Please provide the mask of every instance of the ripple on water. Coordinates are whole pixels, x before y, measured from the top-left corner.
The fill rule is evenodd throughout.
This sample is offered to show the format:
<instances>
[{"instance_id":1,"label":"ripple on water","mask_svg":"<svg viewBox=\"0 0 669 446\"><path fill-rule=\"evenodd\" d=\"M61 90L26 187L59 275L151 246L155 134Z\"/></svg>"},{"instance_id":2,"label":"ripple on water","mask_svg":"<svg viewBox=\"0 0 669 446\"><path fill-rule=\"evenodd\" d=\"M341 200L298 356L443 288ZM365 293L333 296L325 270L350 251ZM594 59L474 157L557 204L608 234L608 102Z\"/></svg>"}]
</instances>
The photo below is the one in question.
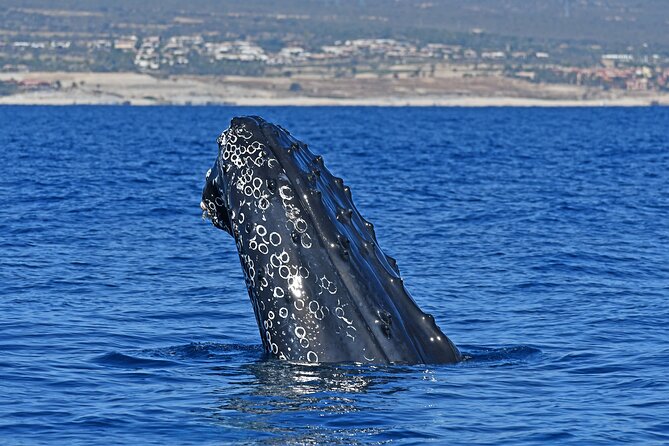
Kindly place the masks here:
<instances>
[{"instance_id":1,"label":"ripple on water","mask_svg":"<svg viewBox=\"0 0 669 446\"><path fill-rule=\"evenodd\" d=\"M93 362L109 367L114 367L135 369L146 368L162 368L173 367L179 364L175 361L152 359L137 357L116 352L112 352L94 358Z\"/></svg>"}]
</instances>

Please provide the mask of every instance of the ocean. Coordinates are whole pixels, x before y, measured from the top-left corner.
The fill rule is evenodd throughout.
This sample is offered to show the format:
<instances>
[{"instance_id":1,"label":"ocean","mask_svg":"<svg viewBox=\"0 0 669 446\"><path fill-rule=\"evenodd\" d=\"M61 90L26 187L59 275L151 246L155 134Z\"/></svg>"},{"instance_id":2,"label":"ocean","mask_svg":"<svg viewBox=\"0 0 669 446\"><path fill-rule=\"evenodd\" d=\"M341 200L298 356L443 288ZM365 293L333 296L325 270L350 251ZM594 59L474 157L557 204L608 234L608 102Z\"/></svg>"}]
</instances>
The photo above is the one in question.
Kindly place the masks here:
<instances>
[{"instance_id":1,"label":"ocean","mask_svg":"<svg viewBox=\"0 0 669 446\"><path fill-rule=\"evenodd\" d=\"M358 108L118 107L0 107L0 443L4 445L67 444L217 445L222 444L394 444L504 445L669 444L669 108ZM199 205L204 176L217 154L216 138L234 115L257 114L286 128L323 156L327 167L347 182L360 213L375 224L380 247L398 260L408 290L468 358L457 365L360 367L353 365L296 366L265 357L232 238L202 219Z\"/></svg>"}]
</instances>

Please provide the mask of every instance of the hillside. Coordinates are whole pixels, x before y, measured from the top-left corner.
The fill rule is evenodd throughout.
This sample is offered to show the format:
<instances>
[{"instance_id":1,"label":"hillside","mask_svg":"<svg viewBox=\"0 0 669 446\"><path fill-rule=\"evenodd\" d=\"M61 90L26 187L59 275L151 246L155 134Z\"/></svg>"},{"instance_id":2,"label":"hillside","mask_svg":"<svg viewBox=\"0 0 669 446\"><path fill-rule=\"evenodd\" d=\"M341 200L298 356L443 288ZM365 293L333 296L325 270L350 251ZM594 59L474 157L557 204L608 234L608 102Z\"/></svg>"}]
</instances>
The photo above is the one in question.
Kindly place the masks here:
<instances>
[{"instance_id":1,"label":"hillside","mask_svg":"<svg viewBox=\"0 0 669 446\"><path fill-rule=\"evenodd\" d=\"M42 32L47 33L105 33L146 32L172 34L203 31L215 33L245 35L263 35L266 41L292 39L317 45L333 40L366 37L406 38L435 41L452 41L475 29L487 34L522 40L543 41L589 42L616 49L648 45L659 50L669 48L669 2L662 0L467 0L283 0L279 2L264 0L249 0L242 2L203 0L192 0L186 3L178 0L118 0L111 2L104 0L0 0L0 27L4 33Z\"/></svg>"}]
</instances>

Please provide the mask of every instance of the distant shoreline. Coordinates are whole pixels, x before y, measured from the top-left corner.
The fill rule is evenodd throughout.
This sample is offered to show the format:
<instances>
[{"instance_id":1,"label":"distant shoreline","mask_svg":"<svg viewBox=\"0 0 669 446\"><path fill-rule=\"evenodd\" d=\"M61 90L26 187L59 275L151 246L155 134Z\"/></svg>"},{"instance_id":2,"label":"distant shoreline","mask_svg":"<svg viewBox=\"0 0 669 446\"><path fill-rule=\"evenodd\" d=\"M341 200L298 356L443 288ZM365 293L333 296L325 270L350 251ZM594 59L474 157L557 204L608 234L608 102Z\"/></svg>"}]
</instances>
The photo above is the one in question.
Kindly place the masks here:
<instances>
[{"instance_id":1,"label":"distant shoreline","mask_svg":"<svg viewBox=\"0 0 669 446\"><path fill-rule=\"evenodd\" d=\"M137 73L82 73L46 72L42 73L0 73L0 81L16 81L29 86L12 95L0 96L0 105L123 105L140 106L163 105L290 106L342 106L427 107L431 106L454 107L639 107L661 105L669 105L669 94L653 92L635 92L590 90L572 85L540 85L507 78L415 80L398 81L366 78L330 79L314 77L273 78L251 77L177 76L159 78Z\"/></svg>"},{"instance_id":2,"label":"distant shoreline","mask_svg":"<svg viewBox=\"0 0 669 446\"><path fill-rule=\"evenodd\" d=\"M0 99L0 106L15 107L29 107L33 106L56 107L70 107L74 106L91 107L99 106L108 107L138 107L142 108L159 107L305 107L360 107L379 108L406 107L427 108L431 107L468 108L664 108L669 107L668 103L655 104L627 101L598 103L593 101L538 101L509 98L514 100L505 101L503 97L499 101L488 98L470 98L460 101L442 101L430 103L424 103L420 101L400 103L391 101L385 102L371 102L365 101L351 102L329 101L313 101L299 100L291 102L276 101L270 102L247 103L243 102L235 103L222 102L194 103L131 103L93 102L19 101L7 101Z\"/></svg>"}]
</instances>

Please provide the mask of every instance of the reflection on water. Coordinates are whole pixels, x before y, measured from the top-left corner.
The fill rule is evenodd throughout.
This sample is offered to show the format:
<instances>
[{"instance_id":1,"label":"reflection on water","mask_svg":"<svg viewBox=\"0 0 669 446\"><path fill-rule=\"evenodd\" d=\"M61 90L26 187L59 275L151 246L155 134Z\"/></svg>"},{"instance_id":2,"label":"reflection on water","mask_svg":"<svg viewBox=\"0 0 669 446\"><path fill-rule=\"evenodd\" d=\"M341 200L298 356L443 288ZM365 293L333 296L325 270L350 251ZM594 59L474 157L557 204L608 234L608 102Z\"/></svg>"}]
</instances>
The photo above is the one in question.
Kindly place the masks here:
<instances>
[{"instance_id":1,"label":"reflection on water","mask_svg":"<svg viewBox=\"0 0 669 446\"><path fill-rule=\"evenodd\" d=\"M417 370L405 367L376 367L349 365L325 365L315 366L295 364L269 359L243 365L233 377L227 370L229 384L236 386L238 391L233 391L228 387L216 390L218 401L212 415L220 423L230 428L257 432L265 444L359 444L371 436L377 437L387 428L381 423L369 423L366 427L354 422L356 413L362 412L367 420L378 409L369 398L361 398L368 392L398 394L407 390ZM431 372L425 371L427 377Z\"/></svg>"},{"instance_id":2,"label":"reflection on water","mask_svg":"<svg viewBox=\"0 0 669 446\"><path fill-rule=\"evenodd\" d=\"M365 392L368 388L376 384L386 384L394 379L399 370L385 368L383 369L350 365L326 365L314 366L288 363L279 361L269 360L248 365L248 369L254 376L259 387L258 392L264 395L276 394L288 398L298 398L302 400L304 396L318 395L324 392L355 393Z\"/></svg>"},{"instance_id":3,"label":"reflection on water","mask_svg":"<svg viewBox=\"0 0 669 446\"><path fill-rule=\"evenodd\" d=\"M406 429L406 420L413 417L411 409L402 409L403 402L415 391L423 392L426 396L422 410L431 411L436 401L452 400L455 405L466 399L466 393L453 380L466 369L477 367L491 368L519 365L534 361L542 355L540 350L526 346L512 346L498 349L479 346L466 346L467 361L456 365L428 366L398 366L318 365L294 364L268 358L258 351L245 351L246 358L236 358L236 366L220 365L210 368L215 376L225 381L225 385L214 390L215 402L209 416L221 427L241 435L237 440L266 444L364 444L368 443L385 444L403 436L417 436L416 432ZM234 354L234 347L209 345L207 355L219 361L223 355ZM445 412L434 412L434 425L442 429L454 428ZM424 429L423 436L425 441L433 439Z\"/></svg>"}]
</instances>

